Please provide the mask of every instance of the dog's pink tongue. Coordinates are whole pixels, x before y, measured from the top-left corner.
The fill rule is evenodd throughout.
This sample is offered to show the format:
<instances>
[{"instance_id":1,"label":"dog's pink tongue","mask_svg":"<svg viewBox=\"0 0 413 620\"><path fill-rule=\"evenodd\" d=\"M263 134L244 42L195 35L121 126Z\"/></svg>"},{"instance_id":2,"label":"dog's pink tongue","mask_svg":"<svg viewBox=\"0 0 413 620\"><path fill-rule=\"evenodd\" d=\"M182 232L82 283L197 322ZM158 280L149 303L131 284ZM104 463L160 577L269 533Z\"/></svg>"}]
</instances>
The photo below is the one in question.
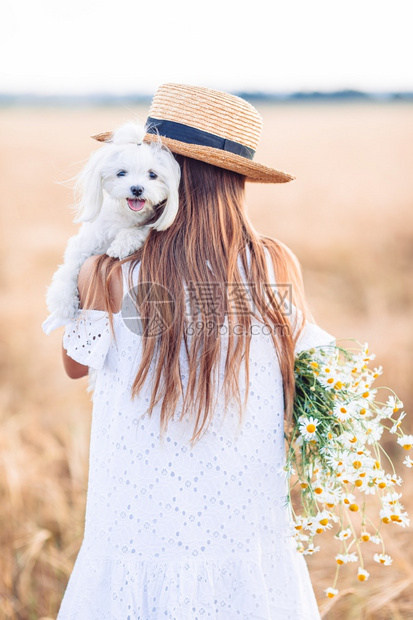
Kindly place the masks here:
<instances>
[{"instance_id":1,"label":"dog's pink tongue","mask_svg":"<svg viewBox=\"0 0 413 620\"><path fill-rule=\"evenodd\" d=\"M134 211L140 211L143 207L145 203L145 200L135 199L130 199L128 198L127 200L129 208Z\"/></svg>"}]
</instances>

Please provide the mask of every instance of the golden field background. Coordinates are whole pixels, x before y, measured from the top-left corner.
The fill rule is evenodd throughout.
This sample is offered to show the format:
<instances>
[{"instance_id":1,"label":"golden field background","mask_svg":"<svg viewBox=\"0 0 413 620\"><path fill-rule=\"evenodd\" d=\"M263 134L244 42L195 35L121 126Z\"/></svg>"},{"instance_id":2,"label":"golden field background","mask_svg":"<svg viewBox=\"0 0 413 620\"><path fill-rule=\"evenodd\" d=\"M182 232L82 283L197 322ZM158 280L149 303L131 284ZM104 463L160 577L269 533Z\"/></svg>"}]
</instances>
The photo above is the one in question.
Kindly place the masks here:
<instances>
[{"instance_id":1,"label":"golden field background","mask_svg":"<svg viewBox=\"0 0 413 620\"><path fill-rule=\"evenodd\" d=\"M1 298L0 354L0 620L54 619L82 539L86 491L91 403L83 379L75 383L65 376L60 358L60 333L44 336L40 325L46 314L44 298L46 287L63 253L67 238L77 230L72 224L72 190L66 181L75 175L96 145L88 136L114 128L129 118L145 119L147 108L21 109L0 109L1 218L0 235L0 276ZM413 291L413 105L406 103L318 104L258 105L264 119L264 134L255 160L295 174L298 179L290 184L269 186L249 184L247 194L249 215L257 230L287 242L301 261L310 305L319 324L339 339L353 337L368 344L385 370L381 383L391 386L405 403L406 412L412 411ZM387 526L387 551L395 559L392 567L366 565L372 576L363 584L356 581L354 566L342 569L339 598L328 601L322 591L333 582L335 548L321 537L322 551L308 561L323 617L329 620L395 620L413 618L413 529ZM404 505L413 514L413 473L400 464L405 455L395 448L391 453L404 482ZM411 414L406 419L405 432L413 432Z\"/></svg>"}]
</instances>

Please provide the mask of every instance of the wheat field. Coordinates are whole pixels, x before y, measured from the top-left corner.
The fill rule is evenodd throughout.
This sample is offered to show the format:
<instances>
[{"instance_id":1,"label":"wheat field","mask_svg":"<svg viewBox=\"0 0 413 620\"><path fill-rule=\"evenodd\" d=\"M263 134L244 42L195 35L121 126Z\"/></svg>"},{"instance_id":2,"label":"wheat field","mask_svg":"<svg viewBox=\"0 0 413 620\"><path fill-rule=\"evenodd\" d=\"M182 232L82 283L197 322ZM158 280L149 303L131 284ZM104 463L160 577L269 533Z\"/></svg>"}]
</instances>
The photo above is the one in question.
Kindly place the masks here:
<instances>
[{"instance_id":1,"label":"wheat field","mask_svg":"<svg viewBox=\"0 0 413 620\"><path fill-rule=\"evenodd\" d=\"M1 209L0 250L1 321L0 326L0 542L0 620L54 619L83 534L91 405L84 380L72 381L65 376L60 358L60 332L46 337L40 329L46 314L44 298L46 287L61 257L68 237L74 234L71 179L95 147L89 135L111 129L132 118L146 119L147 108L20 108L0 110ZM338 338L353 337L370 345L384 369L382 384L391 386L403 401L407 412L413 411L412 353L413 349L413 212L413 106L407 103L307 104L258 105L264 120L264 133L255 159L296 175L295 182L277 186L247 185L248 214L258 231L279 238L290 246L302 264L308 299L318 324ZM308 561L323 618L330 620L397 620L413 618L413 551L412 528L394 527L386 531L387 551L394 559L393 567L367 566L372 577L361 585L350 567L342 571L339 596L329 601L322 592L333 580L332 546L327 544ZM393 449L392 458L404 480L404 505L413 514L413 474L400 463L404 455ZM410 414L404 432L413 432Z\"/></svg>"}]
</instances>

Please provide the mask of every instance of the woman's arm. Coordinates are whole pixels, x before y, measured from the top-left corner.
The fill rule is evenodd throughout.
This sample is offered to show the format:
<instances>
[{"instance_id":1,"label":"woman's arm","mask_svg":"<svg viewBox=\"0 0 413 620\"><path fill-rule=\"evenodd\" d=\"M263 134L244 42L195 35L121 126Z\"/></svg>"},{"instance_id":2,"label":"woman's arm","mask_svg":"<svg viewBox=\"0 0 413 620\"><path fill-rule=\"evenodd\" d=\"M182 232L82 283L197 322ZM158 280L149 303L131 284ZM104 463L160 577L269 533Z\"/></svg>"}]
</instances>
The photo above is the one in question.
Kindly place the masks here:
<instances>
[{"instance_id":1,"label":"woman's arm","mask_svg":"<svg viewBox=\"0 0 413 620\"><path fill-rule=\"evenodd\" d=\"M89 307L84 305L86 298L89 285L93 276L96 262L100 256L90 256L83 264L80 270L78 280L78 287L80 303L80 308ZM68 376L73 379L77 379L88 375L88 367L77 362L68 356L66 351L62 345L62 352L64 368ZM119 311L122 300L122 283L121 269L111 278L110 294L113 301L114 312ZM93 305L93 309L98 310L106 310L103 291L97 290Z\"/></svg>"},{"instance_id":2,"label":"woman's arm","mask_svg":"<svg viewBox=\"0 0 413 620\"><path fill-rule=\"evenodd\" d=\"M67 375L72 379L77 379L86 376L88 373L88 366L83 365L77 362L67 355L67 353L62 344L62 350L63 364Z\"/></svg>"}]
</instances>

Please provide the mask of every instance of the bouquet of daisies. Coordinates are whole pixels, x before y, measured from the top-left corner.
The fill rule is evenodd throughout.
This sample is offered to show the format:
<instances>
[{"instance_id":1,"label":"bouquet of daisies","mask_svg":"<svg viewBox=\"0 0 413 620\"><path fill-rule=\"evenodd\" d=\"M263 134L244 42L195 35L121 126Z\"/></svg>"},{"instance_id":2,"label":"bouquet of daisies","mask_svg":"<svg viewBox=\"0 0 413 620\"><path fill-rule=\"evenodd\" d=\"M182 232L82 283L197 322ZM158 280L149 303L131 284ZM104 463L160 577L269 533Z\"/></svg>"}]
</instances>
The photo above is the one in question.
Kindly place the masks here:
<instances>
[{"instance_id":1,"label":"bouquet of daisies","mask_svg":"<svg viewBox=\"0 0 413 620\"><path fill-rule=\"evenodd\" d=\"M375 544L374 561L386 566L392 564L392 558L385 553L382 530L387 523L404 527L409 524L408 516L400 501L402 495L398 490L403 480L394 471L393 463L380 442L385 429L395 437L399 446L407 451L413 446L413 436L403 434L402 423L405 413L401 411L403 404L391 390L386 402L378 401L379 388L373 389L373 383L382 372L382 368L368 369L368 363L375 358L364 344L353 351L332 344L303 351L297 355L295 366L296 390L292 429L287 436L288 445L286 467L289 484L289 498L298 550L305 554L312 554L319 550L314 541L316 535L335 527L335 536L341 543L341 552L335 556L336 568L334 583L325 592L332 599L338 592L336 587L340 566L354 562L358 567L357 577L362 582L370 577L362 560L367 541ZM365 495L375 495L379 502L377 523L370 519L366 510ZM300 501L300 515L295 511L290 497L298 490ZM403 463L412 468L413 461L407 455Z\"/></svg>"}]
</instances>

